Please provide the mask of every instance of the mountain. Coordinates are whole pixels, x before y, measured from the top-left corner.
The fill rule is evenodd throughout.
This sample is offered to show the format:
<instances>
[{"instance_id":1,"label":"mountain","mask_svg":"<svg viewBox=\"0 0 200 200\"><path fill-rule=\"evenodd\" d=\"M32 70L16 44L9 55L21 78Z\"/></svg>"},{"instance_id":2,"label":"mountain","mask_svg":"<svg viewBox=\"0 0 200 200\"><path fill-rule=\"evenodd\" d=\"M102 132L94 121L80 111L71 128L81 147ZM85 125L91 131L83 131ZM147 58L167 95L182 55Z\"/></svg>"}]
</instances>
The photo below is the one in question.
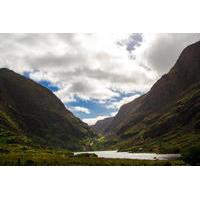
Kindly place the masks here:
<instances>
[{"instance_id":1,"label":"mountain","mask_svg":"<svg viewBox=\"0 0 200 200\"><path fill-rule=\"evenodd\" d=\"M132 150L143 149L155 151L170 152L182 150L192 144L200 143L200 73L200 41L185 48L182 52L174 66L169 72L161 77L153 86L149 92L142 96L127 104L122 106L117 114L113 119L109 126L105 127L105 132L113 135L115 145L123 150Z\"/></svg>"},{"instance_id":2,"label":"mountain","mask_svg":"<svg viewBox=\"0 0 200 200\"><path fill-rule=\"evenodd\" d=\"M71 112L66 109L64 105L52 92L33 81L10 70L3 67L0 71L0 135L5 138L6 136L11 135L11 144L13 138L25 141L30 140L35 144L48 147L69 149L70 150L83 149L84 146L83 141L93 136L93 133L89 127L79 119L74 116Z\"/></svg>"},{"instance_id":3,"label":"mountain","mask_svg":"<svg viewBox=\"0 0 200 200\"><path fill-rule=\"evenodd\" d=\"M105 131L107 128L111 123L113 119L113 117L110 117L105 119L99 120L95 123L95 124L91 126L91 128L96 134L100 134L105 135L106 133Z\"/></svg>"}]
</instances>

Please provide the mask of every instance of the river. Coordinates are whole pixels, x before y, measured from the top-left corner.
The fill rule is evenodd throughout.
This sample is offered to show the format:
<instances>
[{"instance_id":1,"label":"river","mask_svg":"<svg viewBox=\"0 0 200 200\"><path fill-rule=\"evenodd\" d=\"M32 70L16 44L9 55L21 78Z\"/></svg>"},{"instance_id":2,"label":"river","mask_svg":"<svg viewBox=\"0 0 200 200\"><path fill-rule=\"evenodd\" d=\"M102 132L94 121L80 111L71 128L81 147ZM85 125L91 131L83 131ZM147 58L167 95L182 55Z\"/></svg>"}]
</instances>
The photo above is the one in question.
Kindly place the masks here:
<instances>
[{"instance_id":1,"label":"river","mask_svg":"<svg viewBox=\"0 0 200 200\"><path fill-rule=\"evenodd\" d=\"M85 152L76 152L73 154L78 155L76 154L91 153L95 154L100 158L112 158L127 159L131 159L148 160L165 160L176 159L180 157L182 155L178 154L165 154L147 153L132 153L126 152L108 151L89 151Z\"/></svg>"}]
</instances>

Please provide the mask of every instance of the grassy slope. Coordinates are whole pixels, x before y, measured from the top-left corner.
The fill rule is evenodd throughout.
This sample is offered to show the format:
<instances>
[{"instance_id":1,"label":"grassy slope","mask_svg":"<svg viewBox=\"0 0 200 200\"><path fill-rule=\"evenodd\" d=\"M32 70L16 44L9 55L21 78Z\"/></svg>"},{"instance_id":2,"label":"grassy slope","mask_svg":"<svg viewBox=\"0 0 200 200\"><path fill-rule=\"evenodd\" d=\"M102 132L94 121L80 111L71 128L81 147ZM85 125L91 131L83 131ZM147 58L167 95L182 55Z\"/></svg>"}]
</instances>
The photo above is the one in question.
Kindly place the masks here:
<instances>
[{"instance_id":1,"label":"grassy slope","mask_svg":"<svg viewBox=\"0 0 200 200\"><path fill-rule=\"evenodd\" d=\"M64 150L59 150L44 148L34 143L33 141L23 134L18 125L10 116L1 110L0 113L0 165L15 165L13 166L20 165L51 165L70 165L77 166L75 165L85 166L89 165L90 166L94 166L99 165L97 166L113 165L117 166L122 165L179 165L184 165L184 162L179 160L173 161L144 161L124 159L107 159L97 158L94 156L74 156L71 152ZM98 138L99 142L101 142L102 138ZM89 146L92 141L88 141Z\"/></svg>"},{"instance_id":2,"label":"grassy slope","mask_svg":"<svg viewBox=\"0 0 200 200\"><path fill-rule=\"evenodd\" d=\"M185 165L182 161L178 160L174 161L152 161L140 160L118 159L105 159L93 157L77 157L68 151L64 150L58 150L47 148L42 147L29 138L25 135L23 133L16 121L9 112L1 108L0 111L0 165L118 165L133 165L131 166L140 165L138 166L147 165ZM100 136L95 140L97 141L91 140L84 141L85 144L89 146L93 146L93 149L104 148L105 138ZM148 147L155 145L156 141L155 142L153 138L149 143ZM169 136L165 135L171 143L173 140L172 135ZM181 139L187 143L188 138L181 135ZM195 140L193 141L189 138L192 143L195 142L196 136L190 135ZM176 143L177 139L173 141Z\"/></svg>"},{"instance_id":3,"label":"grassy slope","mask_svg":"<svg viewBox=\"0 0 200 200\"><path fill-rule=\"evenodd\" d=\"M33 81L22 76L10 70L6 69L0 69L0 111L4 112L8 116L17 123L18 127L20 127L26 135L39 144L49 147L50 146L56 148L63 148L75 150L83 150L84 148L82 141L93 136L94 134L90 129L87 124L83 123L80 119L76 118L71 112L66 109L64 105L52 92Z\"/></svg>"},{"instance_id":4,"label":"grassy slope","mask_svg":"<svg viewBox=\"0 0 200 200\"><path fill-rule=\"evenodd\" d=\"M186 91L178 101L173 105L169 111L158 115L155 112L154 115L149 115L141 122L137 124L132 126L122 135L117 137L115 136L109 138L105 144L106 145L113 149L119 149L122 151L138 151L139 149L144 152L172 153L177 153L182 152L193 146L200 144L200 83L192 88Z\"/></svg>"},{"instance_id":5,"label":"grassy slope","mask_svg":"<svg viewBox=\"0 0 200 200\"><path fill-rule=\"evenodd\" d=\"M185 164L184 162L180 160L162 161L157 160L153 161L143 160L121 159L107 159L103 158L87 157L78 157L74 156L69 153L65 153L61 151L60 152L42 151L38 152L21 153L15 154L4 154L0 155L0 165L6 165L10 166L15 165L13 166L23 165L27 166L31 165L42 166L92 166L163 166L178 165L180 166Z\"/></svg>"}]
</instances>

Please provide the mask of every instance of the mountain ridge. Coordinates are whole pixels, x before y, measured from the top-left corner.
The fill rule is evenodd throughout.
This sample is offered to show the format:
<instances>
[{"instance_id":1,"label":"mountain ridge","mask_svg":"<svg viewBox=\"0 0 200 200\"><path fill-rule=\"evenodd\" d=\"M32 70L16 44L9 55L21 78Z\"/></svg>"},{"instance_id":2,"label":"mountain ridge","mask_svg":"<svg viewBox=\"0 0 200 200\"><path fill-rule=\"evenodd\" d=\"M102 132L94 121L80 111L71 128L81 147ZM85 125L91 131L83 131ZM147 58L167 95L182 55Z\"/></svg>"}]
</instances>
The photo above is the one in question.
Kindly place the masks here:
<instances>
[{"instance_id":1,"label":"mountain ridge","mask_svg":"<svg viewBox=\"0 0 200 200\"><path fill-rule=\"evenodd\" d=\"M113 135L118 138L116 143L118 143L121 145L115 145L121 148L127 148L138 143L145 145L145 141L152 137L158 137L162 135L162 131L168 134L171 131L176 130L176 126L180 125L182 123L176 124L175 122L165 123L165 125L161 123L163 127L169 131L167 133L164 129L156 125L156 120L159 121L160 117L167 115L170 109L174 107L176 110L176 103L186 96L188 95L184 93L186 90L189 96L191 90L197 83L198 87L194 90L198 92L198 90L200 79L200 41L185 48L180 55L175 64L168 73L162 76L152 87L150 91L131 102L127 104L122 106L117 114L113 119L111 123L106 128L105 132ZM181 115L175 114L179 116L177 120L180 122L183 120ZM185 102L184 109L186 109L186 104L190 102ZM192 131L200 132L194 128ZM182 127L183 131L187 128ZM185 115L187 119L187 112ZM157 132L155 128L155 127L157 127ZM192 107L196 105L191 105ZM192 117L196 117L196 115Z\"/></svg>"}]
</instances>

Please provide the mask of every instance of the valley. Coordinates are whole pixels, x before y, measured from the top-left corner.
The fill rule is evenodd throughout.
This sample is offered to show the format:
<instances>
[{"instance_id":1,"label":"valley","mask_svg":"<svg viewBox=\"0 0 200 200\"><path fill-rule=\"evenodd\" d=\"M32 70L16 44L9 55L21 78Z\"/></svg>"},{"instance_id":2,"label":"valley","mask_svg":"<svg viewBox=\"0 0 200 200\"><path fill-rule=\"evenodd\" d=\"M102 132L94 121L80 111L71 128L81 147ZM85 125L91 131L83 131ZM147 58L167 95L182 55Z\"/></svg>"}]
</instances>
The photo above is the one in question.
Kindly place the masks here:
<instances>
[{"instance_id":1,"label":"valley","mask_svg":"<svg viewBox=\"0 0 200 200\"><path fill-rule=\"evenodd\" d=\"M70 111L65 106L51 91L28 78L18 74L11 70L4 68L0 69L0 165L133 165L199 165L200 139L200 41L185 48L182 52L177 61L168 73L162 76L152 87L149 92L122 106L114 117L107 118L97 122L95 125L89 126L78 118ZM119 152L107 150L117 150ZM78 154L73 152L83 152Z\"/></svg>"}]
</instances>

